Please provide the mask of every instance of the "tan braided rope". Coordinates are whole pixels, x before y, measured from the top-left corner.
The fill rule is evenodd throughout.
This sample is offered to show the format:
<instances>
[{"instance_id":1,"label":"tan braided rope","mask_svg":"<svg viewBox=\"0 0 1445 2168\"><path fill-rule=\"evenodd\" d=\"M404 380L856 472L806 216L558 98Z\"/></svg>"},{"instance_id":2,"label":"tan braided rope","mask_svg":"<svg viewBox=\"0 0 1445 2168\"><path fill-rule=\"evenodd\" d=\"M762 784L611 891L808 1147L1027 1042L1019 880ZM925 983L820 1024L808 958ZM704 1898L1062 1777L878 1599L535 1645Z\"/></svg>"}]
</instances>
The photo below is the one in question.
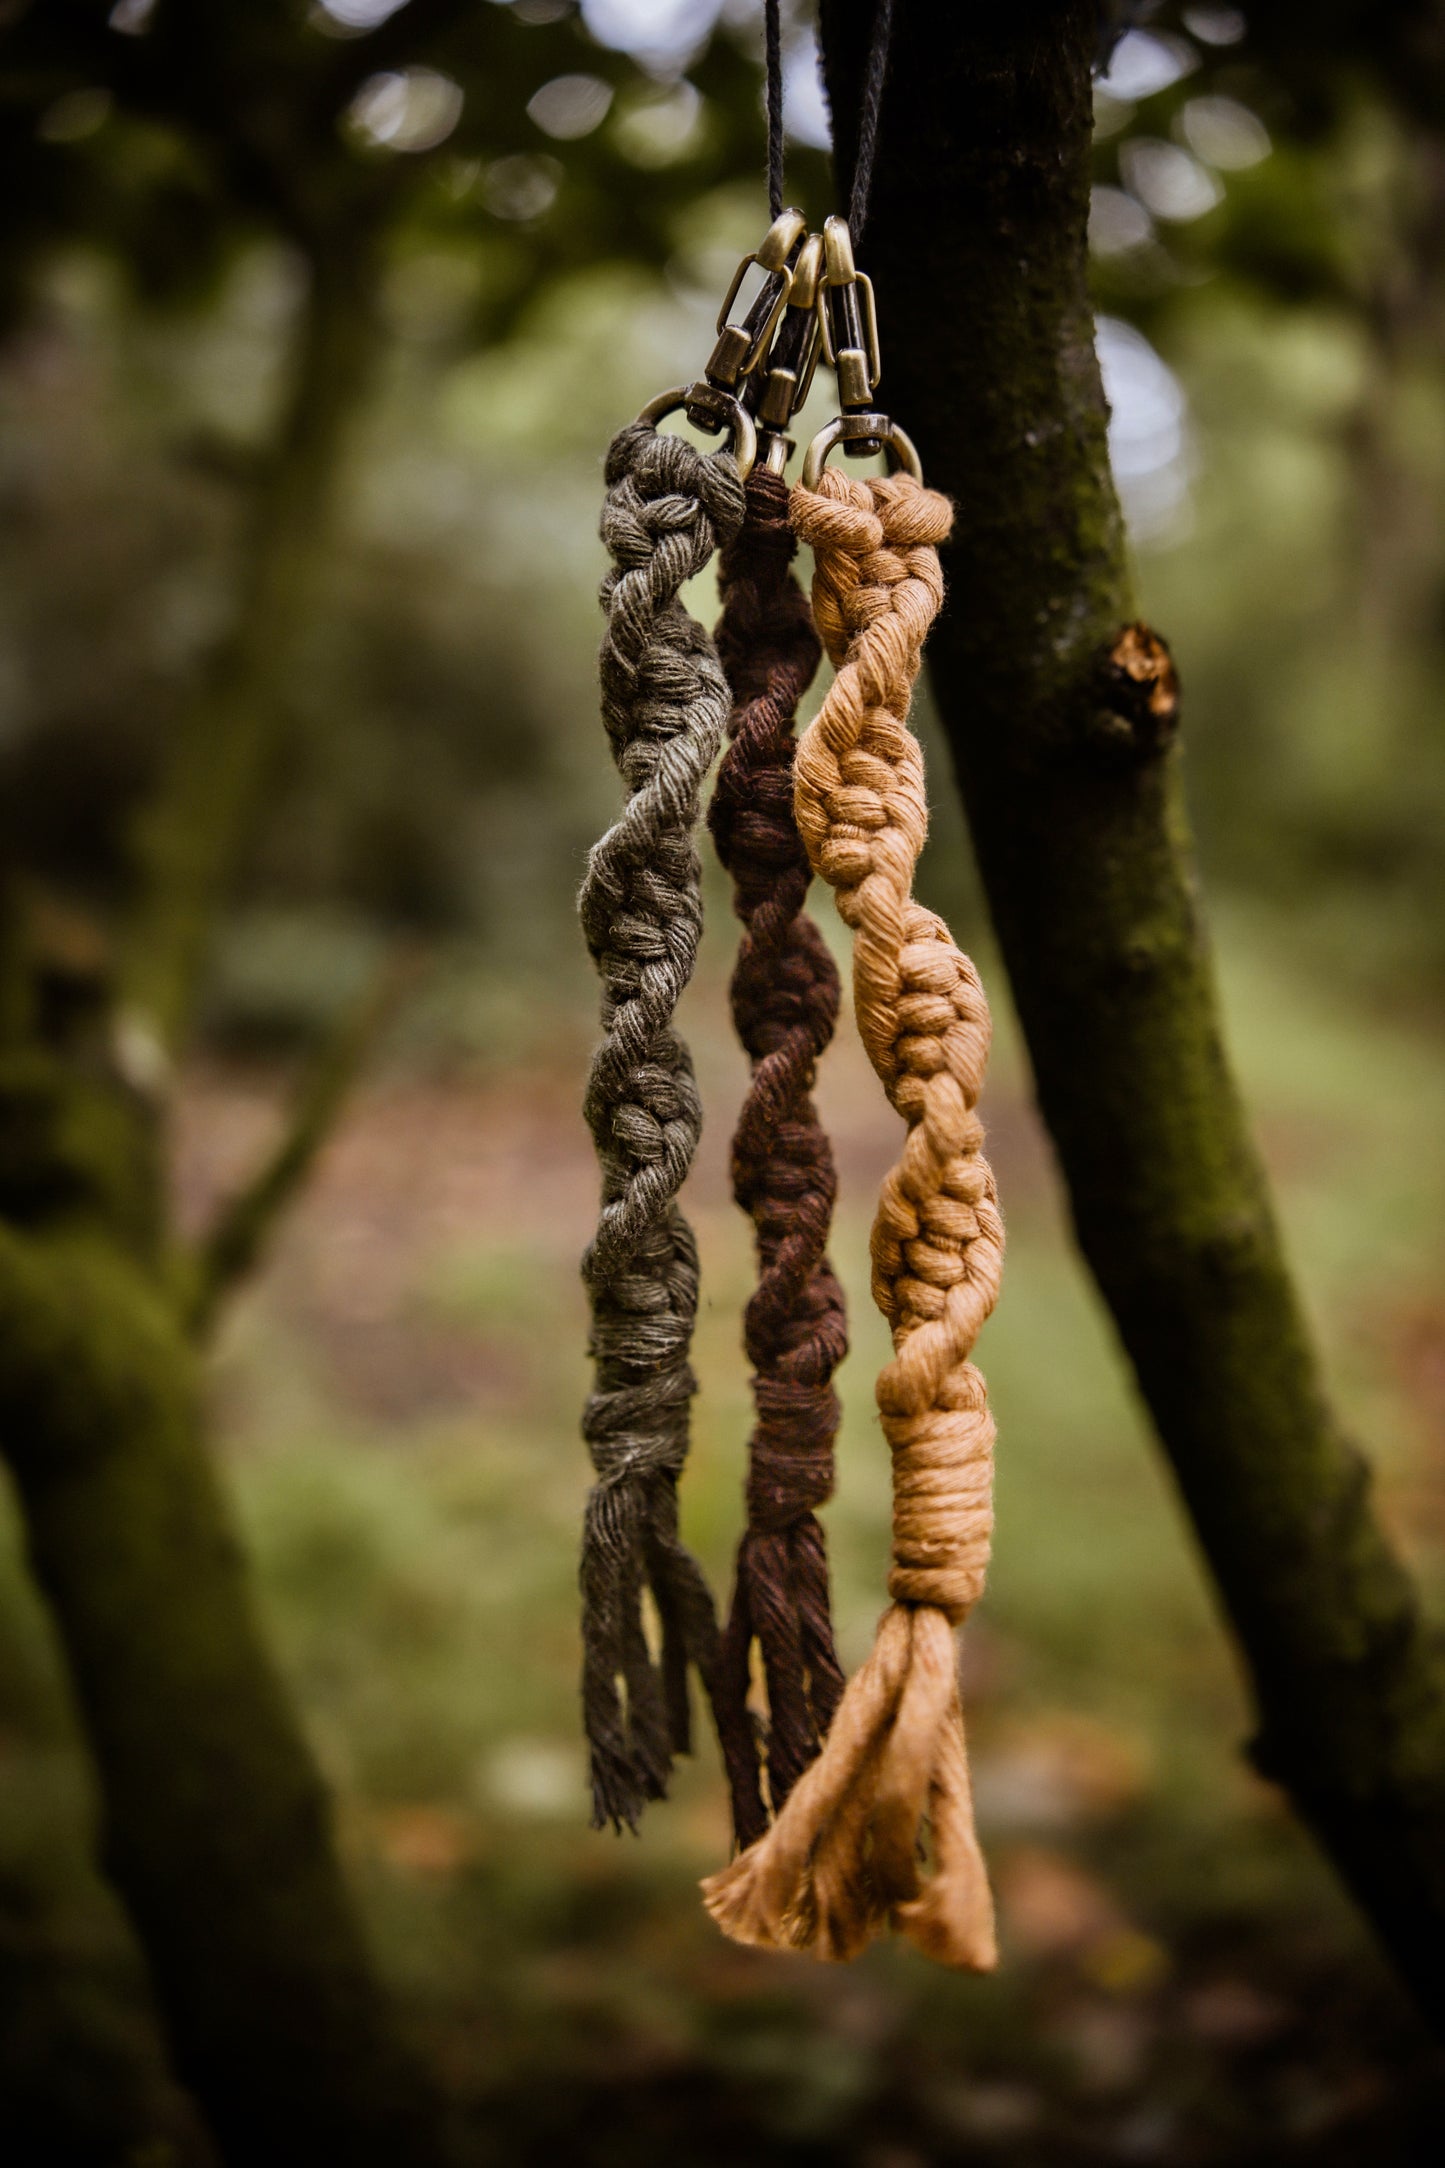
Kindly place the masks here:
<instances>
[{"instance_id":1,"label":"tan braided rope","mask_svg":"<svg viewBox=\"0 0 1445 2168\"><path fill-rule=\"evenodd\" d=\"M825 469L816 491L794 488L789 516L815 554L814 617L838 676L796 756L796 817L815 871L834 888L840 913L853 932L854 1000L861 1036L891 1101L909 1127L900 1160L884 1181L872 1239L873 1293L892 1330L895 1353L876 1383L882 1426L893 1456L894 1513L890 1597L872 1654L849 1684L820 1756L800 1779L771 1830L702 1887L711 1914L734 1940L847 1960L890 1923L936 1960L982 1970L996 1963L992 1901L975 1827L952 1634L981 1595L990 1545L993 1425L982 1377L968 1357L998 1295L1004 1233L976 1109L990 1045L990 1013L976 972L938 917L912 898L912 877L928 827L922 753L905 722L924 640L943 597L937 549L952 523L949 502L904 474L865 482ZM926 1824L931 1873L919 1860Z\"/></svg>"}]
</instances>

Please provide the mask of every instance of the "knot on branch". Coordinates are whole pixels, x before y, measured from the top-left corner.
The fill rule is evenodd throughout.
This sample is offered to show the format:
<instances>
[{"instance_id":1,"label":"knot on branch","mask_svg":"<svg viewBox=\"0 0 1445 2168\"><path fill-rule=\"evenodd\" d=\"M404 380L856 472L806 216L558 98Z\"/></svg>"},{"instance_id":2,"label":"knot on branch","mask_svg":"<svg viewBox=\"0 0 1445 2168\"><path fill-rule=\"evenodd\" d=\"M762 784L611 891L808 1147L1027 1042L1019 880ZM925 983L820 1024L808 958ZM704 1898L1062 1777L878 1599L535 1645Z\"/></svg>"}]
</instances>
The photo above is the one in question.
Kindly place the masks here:
<instances>
[{"instance_id":1,"label":"knot on branch","mask_svg":"<svg viewBox=\"0 0 1445 2168\"><path fill-rule=\"evenodd\" d=\"M1177 734L1179 723L1179 683L1172 656L1166 642L1141 621L1125 625L1100 660L1097 672L1098 704L1091 715L1086 739L1090 750L1127 764L1155 757L1167 749Z\"/></svg>"}]
</instances>

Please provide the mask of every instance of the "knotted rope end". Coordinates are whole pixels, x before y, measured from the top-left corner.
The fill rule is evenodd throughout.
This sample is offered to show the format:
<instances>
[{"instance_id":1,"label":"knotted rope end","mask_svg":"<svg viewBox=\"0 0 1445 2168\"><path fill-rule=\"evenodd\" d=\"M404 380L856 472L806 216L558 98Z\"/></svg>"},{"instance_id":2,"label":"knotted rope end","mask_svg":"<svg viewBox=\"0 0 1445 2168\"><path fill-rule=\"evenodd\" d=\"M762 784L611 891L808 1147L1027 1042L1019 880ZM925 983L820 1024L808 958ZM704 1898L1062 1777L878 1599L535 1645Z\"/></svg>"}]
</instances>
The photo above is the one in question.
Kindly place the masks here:
<instances>
[{"instance_id":1,"label":"knotted rope end","mask_svg":"<svg viewBox=\"0 0 1445 2168\"><path fill-rule=\"evenodd\" d=\"M822 1961L849 1961L890 1925L933 1960L958 1969L991 1971L997 1960L992 1897L975 1829L950 1624L936 1608L893 1604L882 1621L873 1653L849 1685L819 1759L806 1771L770 1830L701 1886L705 1907L728 1938L750 1947L799 1951ZM932 1872L924 1878L919 1845L926 1825L931 1837Z\"/></svg>"}]
</instances>

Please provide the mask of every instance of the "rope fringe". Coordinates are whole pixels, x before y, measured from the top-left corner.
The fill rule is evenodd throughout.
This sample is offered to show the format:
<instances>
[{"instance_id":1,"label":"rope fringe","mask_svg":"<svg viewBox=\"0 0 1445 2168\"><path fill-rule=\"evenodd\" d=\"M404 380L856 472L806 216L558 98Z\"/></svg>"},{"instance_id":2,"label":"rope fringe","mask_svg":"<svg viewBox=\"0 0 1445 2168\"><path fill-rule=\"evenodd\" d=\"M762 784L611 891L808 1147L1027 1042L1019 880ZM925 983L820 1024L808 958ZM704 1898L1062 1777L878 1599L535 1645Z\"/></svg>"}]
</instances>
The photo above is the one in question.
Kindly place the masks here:
<instances>
[{"instance_id":1,"label":"rope fringe","mask_svg":"<svg viewBox=\"0 0 1445 2168\"><path fill-rule=\"evenodd\" d=\"M895 1355L876 1383L882 1425L894 1459L892 1599L870 1657L848 1685L821 1754L802 1777L771 1830L702 1887L710 1913L734 1940L837 1959L852 1957L889 1924L941 1963L984 1971L996 1962L992 1903L974 1821L952 1633L981 1595L990 1544L993 1425L983 1379L968 1357L998 1294L1004 1233L976 1110L990 1042L990 1014L977 974L938 918L912 899L912 876L927 830L922 754L905 721L926 635L943 599L937 548L952 524L948 501L903 475L865 482L826 469L816 491L793 489L791 521L815 552L814 617L838 676L796 754L796 817L814 869L835 889L840 914L853 931L854 1000L862 1040L907 1132L901 1159L884 1182L872 1240L873 1294L892 1328ZM924 1822L931 1832L932 1875L919 1867Z\"/></svg>"},{"instance_id":2,"label":"rope fringe","mask_svg":"<svg viewBox=\"0 0 1445 2168\"><path fill-rule=\"evenodd\" d=\"M760 1280L746 1310L744 1338L754 1374L756 1422L749 1448L748 1527L738 1551L733 1603L720 1648L714 1707L731 1788L735 1836L746 1847L769 1824L761 1777L765 1758L768 1802L776 1814L819 1749L844 1688L831 1623L826 1542L815 1511L831 1494L839 1404L830 1380L847 1347L844 1296L825 1254L837 1184L831 1151L810 1095L818 1061L833 1036L840 1000L839 976L819 929L803 907L812 872L793 815L794 715L821 655L808 604L790 569L796 550L782 478L756 467L746 483L746 523L722 554L718 650L733 693L729 738L707 819L720 859L734 881L734 907L744 927L731 986L732 1018L753 1070L731 1149L734 1196L755 1224ZM748 1705L754 1643L767 1685L768 1725L763 1739Z\"/></svg>"},{"instance_id":3,"label":"rope fringe","mask_svg":"<svg viewBox=\"0 0 1445 2168\"><path fill-rule=\"evenodd\" d=\"M700 869L693 842L703 780L718 750L729 705L726 681L708 635L679 603L679 589L740 526L743 486L731 457L704 457L683 439L634 422L617 434L608 451L601 535L614 562L600 590L607 624L600 658L603 722L629 798L618 822L592 849L578 907L586 940L602 981L601 1038L584 1103L602 1170L602 1213L582 1266L591 1302L595 1382L581 1424L598 1479L587 1501L581 1562L584 1720L590 1747L595 1826L635 1827L645 1801L665 1795L673 1756L690 1748L689 1663L709 1678L717 1650L717 1617L703 1575L678 1536L677 1480L686 1457L694 1376L688 1361L698 1293L696 1244L675 1199L699 1141L700 1107L689 1054L671 1019L694 966L701 926ZM660 1662L650 1654L643 1621L643 1589L651 1590L662 1630Z\"/></svg>"}]
</instances>

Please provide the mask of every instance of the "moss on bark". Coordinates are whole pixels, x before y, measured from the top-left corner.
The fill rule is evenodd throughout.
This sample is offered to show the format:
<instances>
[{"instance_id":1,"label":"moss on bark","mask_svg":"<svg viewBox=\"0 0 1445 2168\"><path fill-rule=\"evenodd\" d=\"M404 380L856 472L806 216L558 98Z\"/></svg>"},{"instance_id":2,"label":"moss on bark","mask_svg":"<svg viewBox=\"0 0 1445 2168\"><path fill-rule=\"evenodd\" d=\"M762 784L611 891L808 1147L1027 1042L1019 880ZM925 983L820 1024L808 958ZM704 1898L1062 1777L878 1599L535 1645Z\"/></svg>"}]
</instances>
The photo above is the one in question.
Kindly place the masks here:
<instances>
[{"instance_id":1,"label":"moss on bark","mask_svg":"<svg viewBox=\"0 0 1445 2168\"><path fill-rule=\"evenodd\" d=\"M430 2106L391 2037L332 1846L326 1797L251 1608L241 1550L202 1439L198 1370L177 1317L157 1285L100 1230L74 1230L51 1237L0 1232L0 1440L21 1498L29 1562L52 1608L99 1773L102 1858L133 1916L150 1964L181 2078L196 2092L228 2163L433 2162L441 2157Z\"/></svg>"}]
</instances>

